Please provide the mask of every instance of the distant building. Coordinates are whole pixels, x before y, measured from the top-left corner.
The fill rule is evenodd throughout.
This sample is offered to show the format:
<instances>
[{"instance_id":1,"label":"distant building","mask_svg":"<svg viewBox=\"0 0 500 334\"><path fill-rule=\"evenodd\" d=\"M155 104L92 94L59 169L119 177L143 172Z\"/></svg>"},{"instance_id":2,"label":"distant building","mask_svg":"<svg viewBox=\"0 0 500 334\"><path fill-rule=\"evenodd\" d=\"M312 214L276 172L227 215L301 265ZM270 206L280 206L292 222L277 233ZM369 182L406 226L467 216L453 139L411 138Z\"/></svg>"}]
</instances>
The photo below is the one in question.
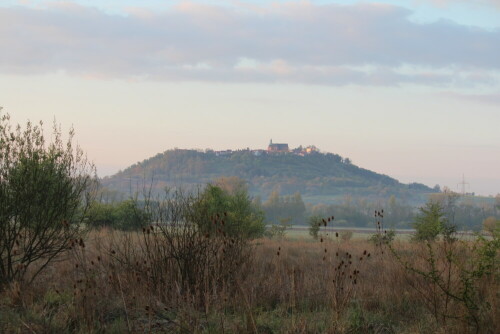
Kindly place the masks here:
<instances>
[{"instance_id":1,"label":"distant building","mask_svg":"<svg viewBox=\"0 0 500 334\"><path fill-rule=\"evenodd\" d=\"M315 152L319 152L319 151L316 146L312 145L307 147L306 148L305 150L307 154L310 154Z\"/></svg>"},{"instance_id":2,"label":"distant building","mask_svg":"<svg viewBox=\"0 0 500 334\"><path fill-rule=\"evenodd\" d=\"M225 156L230 155L234 152L231 150L223 150L221 151L215 151L216 156Z\"/></svg>"},{"instance_id":3,"label":"distant building","mask_svg":"<svg viewBox=\"0 0 500 334\"><path fill-rule=\"evenodd\" d=\"M289 149L288 144L280 143L273 143L271 138L267 151L270 152L289 152Z\"/></svg>"}]
</instances>

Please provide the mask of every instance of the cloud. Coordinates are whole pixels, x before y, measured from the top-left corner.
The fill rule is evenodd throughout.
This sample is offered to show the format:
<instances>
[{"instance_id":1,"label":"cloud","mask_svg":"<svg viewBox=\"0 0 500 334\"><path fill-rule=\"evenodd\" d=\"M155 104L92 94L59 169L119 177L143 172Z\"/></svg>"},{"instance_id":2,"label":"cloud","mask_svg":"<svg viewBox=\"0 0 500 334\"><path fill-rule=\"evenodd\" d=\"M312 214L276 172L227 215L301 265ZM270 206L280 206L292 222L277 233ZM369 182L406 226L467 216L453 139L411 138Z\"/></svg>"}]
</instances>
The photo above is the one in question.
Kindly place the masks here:
<instances>
[{"instance_id":1,"label":"cloud","mask_svg":"<svg viewBox=\"0 0 500 334\"><path fill-rule=\"evenodd\" d=\"M66 3L53 4L42 9L20 7L0 8L0 38L2 45L0 56L0 72L30 74L63 71L73 75L150 80L189 80L235 82L292 82L334 85L358 84L363 85L394 85L409 83L427 85L498 84L496 72L500 71L500 30L488 31L444 21L430 24L417 24L408 19L412 12L404 8L388 5L316 5L304 2L271 5L266 7L220 7L183 2L167 11L159 12L131 9L127 16L111 15L92 8ZM251 66L241 66L241 59L250 60ZM400 69L410 66L413 70L408 72Z\"/></svg>"},{"instance_id":2,"label":"cloud","mask_svg":"<svg viewBox=\"0 0 500 334\"><path fill-rule=\"evenodd\" d=\"M443 92L438 95L454 99L459 99L459 100L476 102L498 106L500 105L500 93L484 94L468 94L453 92Z\"/></svg>"},{"instance_id":3,"label":"cloud","mask_svg":"<svg viewBox=\"0 0 500 334\"><path fill-rule=\"evenodd\" d=\"M413 0L416 2L428 2L434 5L442 7L443 6L447 6L459 3L459 4L478 5L483 5L492 6L500 8L500 1L496 0Z\"/></svg>"}]
</instances>

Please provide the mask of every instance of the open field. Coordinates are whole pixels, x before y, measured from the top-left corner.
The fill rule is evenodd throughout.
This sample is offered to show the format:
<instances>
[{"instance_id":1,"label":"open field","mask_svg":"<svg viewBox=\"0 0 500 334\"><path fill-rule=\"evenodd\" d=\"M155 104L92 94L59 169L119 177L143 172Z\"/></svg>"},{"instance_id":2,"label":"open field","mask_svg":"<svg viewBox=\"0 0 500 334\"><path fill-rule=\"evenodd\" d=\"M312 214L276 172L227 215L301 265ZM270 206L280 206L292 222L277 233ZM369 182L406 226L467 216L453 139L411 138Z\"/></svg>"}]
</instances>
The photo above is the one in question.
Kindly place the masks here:
<instances>
[{"instance_id":1,"label":"open field","mask_svg":"<svg viewBox=\"0 0 500 334\"><path fill-rule=\"evenodd\" d=\"M362 228L347 228L343 227L339 228L338 227L332 228L328 227L328 228L320 230L323 235L333 236L337 230L337 232L352 232L351 240L360 241L367 241L372 235L376 233L376 229ZM286 230L286 238L290 240L295 240L314 241L313 237L309 233L308 226L297 226L297 225L290 228ZM396 232L396 240L409 240L414 230L406 229L397 229Z\"/></svg>"},{"instance_id":2,"label":"open field","mask_svg":"<svg viewBox=\"0 0 500 334\"><path fill-rule=\"evenodd\" d=\"M84 242L75 244L73 249L44 271L31 286L21 282L12 283L0 294L0 332L6 333L312 333L499 333L500 327L498 253L490 276L484 275L466 286L474 291L469 304L450 297L429 280L405 269L402 263L407 260L415 268L426 271L426 246L397 240L393 249L399 257L399 261L385 245L375 245L355 236L351 241L330 240L314 241L305 239L284 241L259 239L242 248L224 248L214 256L223 260L211 262L220 268L212 272L207 266L186 282L169 254L162 254L161 248L154 248L155 234L118 232L109 230L102 230L88 235ZM439 242L434 245L440 271L450 269L447 284L449 295L458 293L462 287L460 272L456 266L448 268L440 253L442 249ZM469 269L479 260L467 245L460 242L456 244L455 254L461 254L457 262ZM293 230L291 234L299 237L305 232ZM194 262L186 270L198 268ZM217 244L217 239L208 244Z\"/></svg>"},{"instance_id":3,"label":"open field","mask_svg":"<svg viewBox=\"0 0 500 334\"><path fill-rule=\"evenodd\" d=\"M332 237L337 232L341 233L344 232L352 232L351 240L362 241L367 241L377 232L376 229L351 227L353 228L345 227L327 227L326 229L322 227L321 234ZM293 241L308 241L312 242L314 241L313 237L309 233L308 226L296 225L286 230L286 239ZM402 241L409 241L415 232L415 229L395 229L395 240ZM476 234L474 232L466 231L458 231L455 237L461 240L469 240L474 239Z\"/></svg>"}]
</instances>

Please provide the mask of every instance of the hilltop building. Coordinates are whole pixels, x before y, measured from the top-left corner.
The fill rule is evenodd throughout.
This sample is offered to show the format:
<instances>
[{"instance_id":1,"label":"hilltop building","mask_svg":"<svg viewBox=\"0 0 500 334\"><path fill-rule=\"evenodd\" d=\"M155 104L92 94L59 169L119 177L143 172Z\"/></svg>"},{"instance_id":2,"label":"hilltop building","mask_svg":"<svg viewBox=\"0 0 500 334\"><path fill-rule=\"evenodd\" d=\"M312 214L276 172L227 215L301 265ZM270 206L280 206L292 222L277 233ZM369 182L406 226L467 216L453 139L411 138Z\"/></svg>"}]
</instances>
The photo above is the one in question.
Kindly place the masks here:
<instances>
[{"instance_id":1,"label":"hilltop building","mask_svg":"<svg viewBox=\"0 0 500 334\"><path fill-rule=\"evenodd\" d=\"M215 151L209 150L219 157L222 156L230 156L238 152L249 152L255 156L262 156L267 154L282 153L287 153L296 155L300 156L304 156L315 153L320 153L320 150L316 146L312 145L306 147L300 146L294 149L290 149L288 143L273 143L271 138L267 149L254 149L246 148L247 149L232 150L231 149L225 150Z\"/></svg>"},{"instance_id":2,"label":"hilltop building","mask_svg":"<svg viewBox=\"0 0 500 334\"><path fill-rule=\"evenodd\" d=\"M270 152L289 152L289 149L288 144L284 143L273 143L271 138L267 151Z\"/></svg>"}]
</instances>

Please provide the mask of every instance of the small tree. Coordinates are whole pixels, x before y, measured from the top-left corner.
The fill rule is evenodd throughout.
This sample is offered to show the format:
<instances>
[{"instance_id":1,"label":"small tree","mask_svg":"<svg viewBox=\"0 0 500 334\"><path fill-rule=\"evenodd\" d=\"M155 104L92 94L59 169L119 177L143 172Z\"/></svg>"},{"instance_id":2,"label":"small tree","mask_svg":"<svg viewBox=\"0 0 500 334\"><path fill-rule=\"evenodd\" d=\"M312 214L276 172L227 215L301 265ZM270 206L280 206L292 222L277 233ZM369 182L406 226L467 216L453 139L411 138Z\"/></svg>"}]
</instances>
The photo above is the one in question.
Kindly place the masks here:
<instances>
[{"instance_id":1,"label":"small tree","mask_svg":"<svg viewBox=\"0 0 500 334\"><path fill-rule=\"evenodd\" d=\"M309 233L313 238L313 239L317 240L320 229L321 223L322 225L322 220L321 216L315 215L310 217L309 217L308 221L309 225Z\"/></svg>"},{"instance_id":2,"label":"small tree","mask_svg":"<svg viewBox=\"0 0 500 334\"><path fill-rule=\"evenodd\" d=\"M413 239L417 241L431 241L436 239L438 235L446 230L447 222L442 206L438 202L430 201L423 207L419 208L419 212L415 218L414 227L417 230L413 238Z\"/></svg>"},{"instance_id":3,"label":"small tree","mask_svg":"<svg viewBox=\"0 0 500 334\"><path fill-rule=\"evenodd\" d=\"M93 194L92 187L95 183L95 168L88 161L79 147L73 147L72 142L74 133L71 129L67 143L63 142L60 129L54 125L52 142L47 145L43 133L43 124L34 125L28 121L24 130L19 124L13 129L8 114L0 115L0 285L25 278L28 268L35 267L31 274L31 280L61 253L69 248L74 240L80 237L81 230L80 224L83 220Z\"/></svg>"}]
</instances>

